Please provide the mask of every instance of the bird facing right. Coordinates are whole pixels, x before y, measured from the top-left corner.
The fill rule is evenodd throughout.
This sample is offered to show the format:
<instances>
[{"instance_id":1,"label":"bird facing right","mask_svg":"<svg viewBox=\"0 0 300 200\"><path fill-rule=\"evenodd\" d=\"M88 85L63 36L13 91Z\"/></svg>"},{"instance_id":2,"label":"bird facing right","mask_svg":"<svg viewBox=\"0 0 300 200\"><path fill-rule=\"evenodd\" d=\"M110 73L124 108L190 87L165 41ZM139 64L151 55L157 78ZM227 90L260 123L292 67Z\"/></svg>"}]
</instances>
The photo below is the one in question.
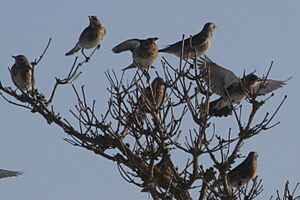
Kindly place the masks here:
<instances>
[{"instance_id":1,"label":"bird facing right","mask_svg":"<svg viewBox=\"0 0 300 200\"><path fill-rule=\"evenodd\" d=\"M237 166L231 170L226 174L228 186L232 188L233 187L237 188L242 186L249 182L251 180L255 179L257 175L257 163L258 153L256 152L250 152L244 161ZM212 188L218 187L223 185L223 183L220 179L213 183Z\"/></svg>"},{"instance_id":2,"label":"bird facing right","mask_svg":"<svg viewBox=\"0 0 300 200\"><path fill-rule=\"evenodd\" d=\"M249 74L240 79L231 71L225 68L218 65L211 60L207 57L204 58L200 58L198 65L203 75L207 85L209 85L211 92L216 94L220 96L220 98L216 100L210 102L209 108L209 112L210 116L214 116L219 117L231 115L233 109L231 105L235 105L239 103L248 97L254 95L264 95L269 93L287 84L284 81L261 78L252 73Z\"/></svg>"},{"instance_id":3,"label":"bird facing right","mask_svg":"<svg viewBox=\"0 0 300 200\"><path fill-rule=\"evenodd\" d=\"M0 169L0 179L3 178L16 176L24 174L22 173L24 172L12 171L6 170Z\"/></svg>"},{"instance_id":4,"label":"bird facing right","mask_svg":"<svg viewBox=\"0 0 300 200\"><path fill-rule=\"evenodd\" d=\"M228 182L231 187L240 187L244 185L251 180L253 180L257 175L257 163L258 153L256 152L250 152L244 161L234 168L228 172L227 176L228 178Z\"/></svg>"},{"instance_id":5,"label":"bird facing right","mask_svg":"<svg viewBox=\"0 0 300 200\"><path fill-rule=\"evenodd\" d=\"M29 64L27 57L23 55L19 55L15 56L11 56L15 59L15 62L10 71L12 80L15 85L21 90L25 93L30 93L32 90L34 86L35 82L35 80L33 76L33 72L31 67Z\"/></svg>"},{"instance_id":6,"label":"bird facing right","mask_svg":"<svg viewBox=\"0 0 300 200\"><path fill-rule=\"evenodd\" d=\"M159 52L163 52L176 55L177 57L181 57L184 59L192 58L196 58L206 53L209 48L210 48L212 40L212 35L213 31L217 28L216 24L210 22L205 24L202 30L197 34L191 37L184 40L183 55L181 55L182 53L182 41L179 41L175 43L170 45L163 49L160 49Z\"/></svg>"},{"instance_id":7,"label":"bird facing right","mask_svg":"<svg viewBox=\"0 0 300 200\"><path fill-rule=\"evenodd\" d=\"M82 54L87 58L83 51L85 49L89 49L99 47L100 44L104 37L106 33L106 29L102 26L97 16L89 16L89 26L84 29L79 38L79 40L76 44L75 47L65 54L67 56L72 55L79 51L81 49Z\"/></svg>"}]
</instances>

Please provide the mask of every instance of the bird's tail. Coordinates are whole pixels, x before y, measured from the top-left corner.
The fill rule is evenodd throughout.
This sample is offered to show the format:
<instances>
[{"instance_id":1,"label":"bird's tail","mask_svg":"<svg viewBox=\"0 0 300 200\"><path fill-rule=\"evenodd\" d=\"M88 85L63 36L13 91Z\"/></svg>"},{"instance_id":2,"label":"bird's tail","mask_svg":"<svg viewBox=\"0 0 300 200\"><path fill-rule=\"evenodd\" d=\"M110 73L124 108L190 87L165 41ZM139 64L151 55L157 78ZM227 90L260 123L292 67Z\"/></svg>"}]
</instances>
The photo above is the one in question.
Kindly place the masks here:
<instances>
[{"instance_id":1,"label":"bird's tail","mask_svg":"<svg viewBox=\"0 0 300 200\"><path fill-rule=\"evenodd\" d=\"M137 66L134 62L127 67L122 69L122 71L125 71L129 69L136 68L137 68Z\"/></svg>"},{"instance_id":2,"label":"bird's tail","mask_svg":"<svg viewBox=\"0 0 300 200\"><path fill-rule=\"evenodd\" d=\"M81 49L77 43L76 46L64 55L67 56L69 56L74 54L80 50Z\"/></svg>"},{"instance_id":3,"label":"bird's tail","mask_svg":"<svg viewBox=\"0 0 300 200\"><path fill-rule=\"evenodd\" d=\"M0 178L4 178L9 177L21 175L24 173L22 172L16 171L12 171L0 169Z\"/></svg>"},{"instance_id":4,"label":"bird's tail","mask_svg":"<svg viewBox=\"0 0 300 200\"><path fill-rule=\"evenodd\" d=\"M158 52L166 52L166 48L162 49L159 49Z\"/></svg>"}]
</instances>

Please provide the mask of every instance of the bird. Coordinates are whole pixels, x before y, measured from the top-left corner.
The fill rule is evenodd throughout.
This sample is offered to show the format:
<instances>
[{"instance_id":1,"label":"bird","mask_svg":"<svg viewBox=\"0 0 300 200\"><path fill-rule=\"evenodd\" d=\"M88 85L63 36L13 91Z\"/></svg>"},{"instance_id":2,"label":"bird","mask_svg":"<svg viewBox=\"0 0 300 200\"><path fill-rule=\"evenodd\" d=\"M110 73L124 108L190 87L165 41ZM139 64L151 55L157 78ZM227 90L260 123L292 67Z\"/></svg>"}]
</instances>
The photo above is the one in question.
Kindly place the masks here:
<instances>
[{"instance_id":1,"label":"bird","mask_svg":"<svg viewBox=\"0 0 300 200\"><path fill-rule=\"evenodd\" d=\"M131 51L133 60L133 63L131 64L127 67L121 70L123 70L124 71L128 69L134 68L138 68L142 70L147 77L148 81L150 79L150 75L148 74L148 70L153 67L153 65L155 62L158 56L158 50L156 42L158 40L157 36L152 38L142 39L130 39L123 42L114 47L112 50L115 53L120 53L126 51Z\"/></svg>"},{"instance_id":2,"label":"bird","mask_svg":"<svg viewBox=\"0 0 300 200\"><path fill-rule=\"evenodd\" d=\"M0 179L3 178L16 176L21 175L24 173L22 172L16 171L12 171L0 169Z\"/></svg>"},{"instance_id":3,"label":"bird","mask_svg":"<svg viewBox=\"0 0 300 200\"><path fill-rule=\"evenodd\" d=\"M231 71L215 63L210 59L206 56L199 59L198 65L202 74L206 83L210 85L211 92L220 96L220 98L216 100L210 102L209 107L209 112L210 116L221 117L231 115L233 110L232 105L239 104L243 100L254 95L264 95L269 93L277 89L286 85L286 81L274 80L264 78L260 78L253 73L251 73L241 78L239 78ZM209 69L210 79L208 76L208 71Z\"/></svg>"},{"instance_id":4,"label":"bird","mask_svg":"<svg viewBox=\"0 0 300 200\"><path fill-rule=\"evenodd\" d=\"M27 57L23 55L18 55L16 56L12 56L15 60L15 62L13 66L11 67L10 71L12 80L16 87L25 93L31 93L34 87L35 81L35 79L33 75L33 70L28 61Z\"/></svg>"},{"instance_id":5,"label":"bird","mask_svg":"<svg viewBox=\"0 0 300 200\"><path fill-rule=\"evenodd\" d=\"M174 179L174 175L171 167L172 163L171 164L170 158L162 158L158 163L154 165L153 170L153 176L156 183L157 181L158 185L159 185L166 188L169 186L170 186L171 181ZM142 188L141 192L150 192L150 187L148 186L152 184L150 183L146 183L145 181L143 189Z\"/></svg>"},{"instance_id":6,"label":"bird","mask_svg":"<svg viewBox=\"0 0 300 200\"><path fill-rule=\"evenodd\" d=\"M157 112L161 107L164 101L167 87L165 81L160 77L156 77L152 82L150 86L146 87L142 92L137 101L135 105L133 113L130 115L130 119L137 123L143 123L144 118L146 117L145 113Z\"/></svg>"},{"instance_id":7,"label":"bird","mask_svg":"<svg viewBox=\"0 0 300 200\"><path fill-rule=\"evenodd\" d=\"M226 174L227 178L228 186L238 188L236 187L240 187L244 185L255 178L256 178L257 174L257 163L258 153L253 151L251 152L250 152L244 161L237 166L231 170ZM221 180L217 180L213 185L213 187L215 187L222 184L222 182Z\"/></svg>"},{"instance_id":8,"label":"bird","mask_svg":"<svg viewBox=\"0 0 300 200\"><path fill-rule=\"evenodd\" d=\"M80 50L80 48L83 55L84 55L86 59L88 58L84 53L84 49L99 48L100 48L100 44L106 34L106 30L101 24L97 16L88 16L89 20L89 26L84 29L79 38L79 40L76 44L75 47L65 54L65 56L69 56L74 54Z\"/></svg>"},{"instance_id":9,"label":"bird","mask_svg":"<svg viewBox=\"0 0 300 200\"><path fill-rule=\"evenodd\" d=\"M183 59L193 58L198 57L206 53L209 48L210 48L212 40L212 35L213 31L217 28L216 24L209 22L204 25L204 26L202 30L197 34L191 37L186 39L182 42L183 41L179 41L166 47L166 48L161 49L157 52L162 52L177 55L175 56L181 57L181 55ZM183 54L182 56L182 47L184 41Z\"/></svg>"}]
</instances>

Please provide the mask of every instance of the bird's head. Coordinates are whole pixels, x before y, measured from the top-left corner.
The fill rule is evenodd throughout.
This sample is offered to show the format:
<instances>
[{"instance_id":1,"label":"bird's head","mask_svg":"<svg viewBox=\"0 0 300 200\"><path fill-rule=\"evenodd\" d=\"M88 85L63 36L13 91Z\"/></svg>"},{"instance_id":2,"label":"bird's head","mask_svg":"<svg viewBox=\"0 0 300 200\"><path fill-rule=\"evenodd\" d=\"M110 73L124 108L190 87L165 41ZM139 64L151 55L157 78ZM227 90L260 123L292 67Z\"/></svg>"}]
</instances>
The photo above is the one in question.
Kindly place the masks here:
<instances>
[{"instance_id":1,"label":"bird's head","mask_svg":"<svg viewBox=\"0 0 300 200\"><path fill-rule=\"evenodd\" d=\"M88 16L90 21L90 25L97 26L101 26L101 24L97 16Z\"/></svg>"},{"instance_id":2,"label":"bird's head","mask_svg":"<svg viewBox=\"0 0 300 200\"><path fill-rule=\"evenodd\" d=\"M256 152L250 152L247 157L247 159L251 160L255 160L256 161L258 157L258 153Z\"/></svg>"},{"instance_id":3,"label":"bird's head","mask_svg":"<svg viewBox=\"0 0 300 200\"><path fill-rule=\"evenodd\" d=\"M159 39L156 37L152 38L148 38L145 40L146 44L146 46L149 45L151 45L157 41Z\"/></svg>"},{"instance_id":4,"label":"bird's head","mask_svg":"<svg viewBox=\"0 0 300 200\"><path fill-rule=\"evenodd\" d=\"M210 32L213 32L217 27L215 23L209 22L205 24L203 30Z\"/></svg>"},{"instance_id":5,"label":"bird's head","mask_svg":"<svg viewBox=\"0 0 300 200\"><path fill-rule=\"evenodd\" d=\"M147 41L152 42L152 43L157 41L159 38L158 37L155 37L151 38L147 38Z\"/></svg>"},{"instance_id":6,"label":"bird's head","mask_svg":"<svg viewBox=\"0 0 300 200\"><path fill-rule=\"evenodd\" d=\"M152 81L151 86L152 87L154 91L163 90L167 89L166 88L166 84L164 80L160 77L157 77Z\"/></svg>"},{"instance_id":7,"label":"bird's head","mask_svg":"<svg viewBox=\"0 0 300 200\"><path fill-rule=\"evenodd\" d=\"M261 79L253 73L252 73L248 74L249 75L243 77L241 80L243 85L246 89L250 89L253 84L255 84L256 80L257 81Z\"/></svg>"},{"instance_id":8,"label":"bird's head","mask_svg":"<svg viewBox=\"0 0 300 200\"><path fill-rule=\"evenodd\" d=\"M15 63L18 64L26 65L29 64L27 57L23 55L18 55L16 56L11 56L15 59Z\"/></svg>"},{"instance_id":9,"label":"bird's head","mask_svg":"<svg viewBox=\"0 0 300 200\"><path fill-rule=\"evenodd\" d=\"M146 40L142 40L141 44L141 48L143 49L147 49L148 50L154 47L156 47L156 40L158 40L158 38L156 37L152 38L147 38Z\"/></svg>"}]
</instances>

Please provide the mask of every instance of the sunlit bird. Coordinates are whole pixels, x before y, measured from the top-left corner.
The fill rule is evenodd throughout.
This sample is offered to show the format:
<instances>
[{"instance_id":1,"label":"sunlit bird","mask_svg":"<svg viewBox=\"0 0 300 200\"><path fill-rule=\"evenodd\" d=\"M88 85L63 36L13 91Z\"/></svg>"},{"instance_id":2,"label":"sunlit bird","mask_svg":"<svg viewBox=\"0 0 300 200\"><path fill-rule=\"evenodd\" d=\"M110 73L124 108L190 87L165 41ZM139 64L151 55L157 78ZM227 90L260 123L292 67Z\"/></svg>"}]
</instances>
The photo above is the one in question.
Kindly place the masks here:
<instances>
[{"instance_id":1,"label":"sunlit bird","mask_svg":"<svg viewBox=\"0 0 300 200\"><path fill-rule=\"evenodd\" d=\"M158 55L158 49L156 43L156 41L159 39L155 37L154 38L142 39L131 39L123 42L113 48L112 51L115 53L120 53L126 51L131 51L132 53L133 63L131 64L127 67L122 70L125 70L133 68L138 68L145 72L148 80L150 79L148 72L148 70L152 67L156 60Z\"/></svg>"},{"instance_id":2,"label":"sunlit bird","mask_svg":"<svg viewBox=\"0 0 300 200\"><path fill-rule=\"evenodd\" d=\"M99 49L100 45L100 44L104 37L106 33L106 29L102 26L97 16L89 16L89 26L84 29L79 38L79 40L75 46L75 47L65 54L67 56L72 55L81 50L82 54L87 58L87 57L84 53L84 49L89 49L98 47Z\"/></svg>"},{"instance_id":3,"label":"sunlit bird","mask_svg":"<svg viewBox=\"0 0 300 200\"><path fill-rule=\"evenodd\" d=\"M206 53L209 48L210 48L212 40L212 34L214 30L215 30L217 26L213 23L206 23L201 31L197 34L191 37L184 40L184 45L182 58L185 59L198 57ZM179 42L174 43L163 49L160 49L159 52L162 52L177 55L175 56L181 57L182 51L182 41L177 41Z\"/></svg>"},{"instance_id":4,"label":"sunlit bird","mask_svg":"<svg viewBox=\"0 0 300 200\"><path fill-rule=\"evenodd\" d=\"M16 56L12 56L15 60L15 62L10 71L11 73L11 77L14 84L21 90L25 93L31 93L35 83L35 80L33 76L33 72L31 67L26 56L22 55L18 55Z\"/></svg>"},{"instance_id":5,"label":"sunlit bird","mask_svg":"<svg viewBox=\"0 0 300 200\"><path fill-rule=\"evenodd\" d=\"M218 117L227 116L232 114L232 108L231 104L235 105L239 103L247 97L251 97L253 95L264 95L269 93L287 84L285 81L266 79L257 77L255 74L251 73L247 75L240 79L231 71L225 68L218 65L211 60L207 57L203 58L200 58L198 65L204 74L204 78L207 84L210 82L210 88L211 92L216 94L220 96L220 98L211 102L209 106L210 111L209 112L210 116L214 116ZM208 69L210 75L210 79L208 76Z\"/></svg>"}]
</instances>

